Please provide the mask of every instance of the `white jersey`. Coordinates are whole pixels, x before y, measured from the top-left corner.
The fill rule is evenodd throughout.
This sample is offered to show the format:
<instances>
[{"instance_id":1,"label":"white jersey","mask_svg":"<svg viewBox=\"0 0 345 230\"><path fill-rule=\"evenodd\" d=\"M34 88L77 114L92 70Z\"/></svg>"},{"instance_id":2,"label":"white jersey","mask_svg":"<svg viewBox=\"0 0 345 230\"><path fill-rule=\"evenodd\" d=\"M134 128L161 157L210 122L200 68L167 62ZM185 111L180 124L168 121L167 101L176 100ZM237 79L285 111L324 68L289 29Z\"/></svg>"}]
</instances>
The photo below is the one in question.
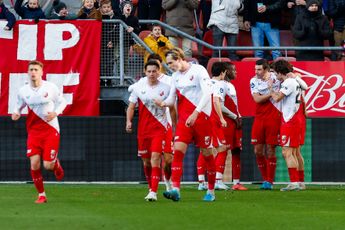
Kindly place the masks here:
<instances>
[{"instance_id":1,"label":"white jersey","mask_svg":"<svg viewBox=\"0 0 345 230\"><path fill-rule=\"evenodd\" d=\"M287 78L281 85L281 87L280 92L284 94L285 96L282 101L282 112L284 121L287 122L292 119L299 109L301 100L301 88L297 81L295 79L291 78Z\"/></svg>"},{"instance_id":2,"label":"white jersey","mask_svg":"<svg viewBox=\"0 0 345 230\"><path fill-rule=\"evenodd\" d=\"M210 80L212 88L211 89L213 97L218 97L223 104L225 100L226 91L225 88L226 87L223 81L215 80L216 79L212 79Z\"/></svg>"},{"instance_id":3,"label":"white jersey","mask_svg":"<svg viewBox=\"0 0 345 230\"><path fill-rule=\"evenodd\" d=\"M210 78L207 71L203 66L196 64L190 64L190 68L184 72L174 72L172 76L171 93L168 100L166 100L167 104L173 104L177 94L178 100L178 108L179 120L182 121L186 120L189 116L195 110L202 112L208 116L210 116L212 108L211 99L211 87Z\"/></svg>"},{"instance_id":4,"label":"white jersey","mask_svg":"<svg viewBox=\"0 0 345 230\"><path fill-rule=\"evenodd\" d=\"M65 108L67 104L61 93L58 89L57 86L52 83L46 81L42 81L42 85L38 88L34 88L28 83L21 88L20 89L17 98L17 102L15 108L13 112L21 115L21 110L28 106L29 111L27 119L27 129L29 133L32 131L45 131L47 123L51 127L52 127L58 132L60 131L59 127L58 118L56 117L52 120L48 122L45 119L49 112L56 112L59 116Z\"/></svg>"},{"instance_id":5,"label":"white jersey","mask_svg":"<svg viewBox=\"0 0 345 230\"><path fill-rule=\"evenodd\" d=\"M168 96L170 91L170 86L162 82L158 82L158 85L151 86L148 84L148 80L147 78L138 82L132 87L132 91L130 95L129 100L131 103L138 104L139 108L138 137L148 137L153 136L160 135L167 130L169 126L166 114L166 109L158 106L154 103L153 99L165 100Z\"/></svg>"},{"instance_id":6,"label":"white jersey","mask_svg":"<svg viewBox=\"0 0 345 230\"><path fill-rule=\"evenodd\" d=\"M233 84L227 81L223 81L225 86L225 104L226 108L230 110L230 111L238 116L240 116L240 114L238 108L238 102L237 93L235 88Z\"/></svg>"}]
</instances>

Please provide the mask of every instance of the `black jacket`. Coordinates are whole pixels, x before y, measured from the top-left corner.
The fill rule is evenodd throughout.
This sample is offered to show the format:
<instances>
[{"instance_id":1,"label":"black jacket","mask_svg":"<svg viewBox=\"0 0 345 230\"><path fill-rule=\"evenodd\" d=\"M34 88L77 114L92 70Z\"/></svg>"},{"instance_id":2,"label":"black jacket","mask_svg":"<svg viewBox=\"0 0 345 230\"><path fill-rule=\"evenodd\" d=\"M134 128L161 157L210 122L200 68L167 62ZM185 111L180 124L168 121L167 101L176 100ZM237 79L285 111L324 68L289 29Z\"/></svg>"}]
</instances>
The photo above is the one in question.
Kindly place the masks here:
<instances>
[{"instance_id":1,"label":"black jacket","mask_svg":"<svg viewBox=\"0 0 345 230\"><path fill-rule=\"evenodd\" d=\"M256 22L267 22L271 24L271 27L275 28L279 28L281 17L281 12L285 5L285 0L244 0L244 21L249 21L253 27L254 26ZM263 13L258 13L257 8L257 3L263 3L267 8L265 12Z\"/></svg>"},{"instance_id":2,"label":"black jacket","mask_svg":"<svg viewBox=\"0 0 345 230\"><path fill-rule=\"evenodd\" d=\"M3 3L1 3L0 6L0 19L6 19L8 22L6 26L10 28L11 29L12 29L16 21L15 16L7 9Z\"/></svg>"},{"instance_id":3,"label":"black jacket","mask_svg":"<svg viewBox=\"0 0 345 230\"><path fill-rule=\"evenodd\" d=\"M23 6L22 7L23 0L17 0L15 4L14 8L17 14L23 19L34 19L36 20L41 19L45 19L46 17L44 13L40 7L36 9L32 9L28 7L27 3Z\"/></svg>"},{"instance_id":4,"label":"black jacket","mask_svg":"<svg viewBox=\"0 0 345 230\"><path fill-rule=\"evenodd\" d=\"M119 19L123 21L127 26L133 27L133 32L138 35L140 31L140 27L139 25L138 18L135 16L131 15L127 17L124 16L126 15L122 15L118 16L114 19ZM129 46L130 45L134 44L134 42L131 35L125 31L124 34L124 40L129 42Z\"/></svg>"},{"instance_id":5,"label":"black jacket","mask_svg":"<svg viewBox=\"0 0 345 230\"><path fill-rule=\"evenodd\" d=\"M293 35L297 40L297 46L323 46L325 40L329 38L332 33L329 22L326 16L322 15L321 10L315 13L317 14L312 14L306 9L305 12L297 16L295 23L292 30ZM323 50L316 50L314 51L296 51L296 59L300 60L323 61L324 59Z\"/></svg>"},{"instance_id":6,"label":"black jacket","mask_svg":"<svg viewBox=\"0 0 345 230\"><path fill-rule=\"evenodd\" d=\"M328 11L325 13L333 19L334 26L334 30L337 31L341 32L344 30L345 22L345 0L328 0Z\"/></svg>"}]
</instances>

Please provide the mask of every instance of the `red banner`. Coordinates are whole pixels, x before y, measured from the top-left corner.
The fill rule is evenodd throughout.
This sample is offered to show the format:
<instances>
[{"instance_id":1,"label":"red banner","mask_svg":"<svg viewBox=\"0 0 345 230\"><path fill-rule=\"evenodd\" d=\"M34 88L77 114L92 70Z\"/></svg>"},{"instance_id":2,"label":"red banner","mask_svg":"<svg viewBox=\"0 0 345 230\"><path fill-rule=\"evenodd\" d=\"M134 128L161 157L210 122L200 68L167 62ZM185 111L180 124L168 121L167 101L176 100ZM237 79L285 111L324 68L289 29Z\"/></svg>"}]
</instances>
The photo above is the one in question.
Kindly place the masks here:
<instances>
[{"instance_id":1,"label":"red banner","mask_svg":"<svg viewBox=\"0 0 345 230\"><path fill-rule=\"evenodd\" d=\"M12 112L18 90L28 79L27 73L28 65L29 60L38 60L44 63L44 74L43 79L55 83L63 93L67 101L68 105L63 113L64 115L87 116L95 116L99 115L99 94L100 90L99 81L101 22L100 21L85 21L41 21L37 24L27 21L21 21L17 23L12 31L8 32L0 29L0 105L0 115L7 115ZM3 28L4 21L0 21L0 28Z\"/></svg>"},{"instance_id":2,"label":"red banner","mask_svg":"<svg viewBox=\"0 0 345 230\"><path fill-rule=\"evenodd\" d=\"M308 89L305 93L306 106L309 117L345 117L345 62L292 62L295 72L299 73L308 85ZM239 103L239 108L242 116L254 116L255 108L255 103L252 98L250 91L250 80L255 74L254 68L255 66L255 62L236 62L237 78L234 82L237 91Z\"/></svg>"}]
</instances>

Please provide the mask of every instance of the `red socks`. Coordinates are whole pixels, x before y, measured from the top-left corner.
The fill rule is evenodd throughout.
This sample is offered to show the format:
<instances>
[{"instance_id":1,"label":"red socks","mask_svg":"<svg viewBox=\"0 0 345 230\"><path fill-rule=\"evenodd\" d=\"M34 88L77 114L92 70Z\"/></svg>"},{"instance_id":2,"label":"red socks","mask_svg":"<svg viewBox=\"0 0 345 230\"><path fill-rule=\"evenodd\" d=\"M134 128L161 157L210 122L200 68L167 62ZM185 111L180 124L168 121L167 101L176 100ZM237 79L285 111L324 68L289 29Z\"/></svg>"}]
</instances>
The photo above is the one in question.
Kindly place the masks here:
<instances>
[{"instance_id":1,"label":"red socks","mask_svg":"<svg viewBox=\"0 0 345 230\"><path fill-rule=\"evenodd\" d=\"M198 176L201 175L205 175L206 169L206 163L204 157L200 151L197 162L197 172ZM198 181L201 182L205 182L203 181Z\"/></svg>"},{"instance_id":2,"label":"red socks","mask_svg":"<svg viewBox=\"0 0 345 230\"><path fill-rule=\"evenodd\" d=\"M171 168L172 173L171 178L173 186L173 187L178 188L180 188L181 177L183 173L183 161L184 155L181 151L177 150L174 151L174 156Z\"/></svg>"},{"instance_id":3,"label":"red socks","mask_svg":"<svg viewBox=\"0 0 345 230\"><path fill-rule=\"evenodd\" d=\"M274 155L274 157L269 157L267 160L267 181L273 184L273 182L275 178L276 166L277 159Z\"/></svg>"},{"instance_id":4,"label":"red socks","mask_svg":"<svg viewBox=\"0 0 345 230\"><path fill-rule=\"evenodd\" d=\"M218 153L217 154L215 161L216 167L216 172L218 172L222 174L224 174L225 167L225 163L227 155L227 151L223 151Z\"/></svg>"},{"instance_id":5,"label":"red socks","mask_svg":"<svg viewBox=\"0 0 345 230\"><path fill-rule=\"evenodd\" d=\"M207 169L208 175L208 189L210 190L214 190L216 178L216 168L214 156L212 154L209 156L204 156L204 158L206 162Z\"/></svg>"},{"instance_id":6,"label":"red socks","mask_svg":"<svg viewBox=\"0 0 345 230\"><path fill-rule=\"evenodd\" d=\"M299 181L298 179L299 182L304 182L304 170L301 170L299 171L298 172Z\"/></svg>"},{"instance_id":7,"label":"red socks","mask_svg":"<svg viewBox=\"0 0 345 230\"><path fill-rule=\"evenodd\" d=\"M232 176L233 180L236 179L240 180L241 169L240 154L238 153L233 153L232 156Z\"/></svg>"},{"instance_id":8,"label":"red socks","mask_svg":"<svg viewBox=\"0 0 345 230\"><path fill-rule=\"evenodd\" d=\"M261 173L262 177L264 181L267 181L267 174L266 167L267 169L266 165L267 164L266 162L266 158L263 156L256 156L256 160L259 170Z\"/></svg>"},{"instance_id":9,"label":"red socks","mask_svg":"<svg viewBox=\"0 0 345 230\"><path fill-rule=\"evenodd\" d=\"M152 167L148 166L150 167L148 167L144 165L144 171L145 177L148 183L149 189L151 189L151 177Z\"/></svg>"},{"instance_id":10,"label":"red socks","mask_svg":"<svg viewBox=\"0 0 345 230\"><path fill-rule=\"evenodd\" d=\"M297 182L299 181L299 177L298 173L297 168L288 168L289 178L290 176L290 182Z\"/></svg>"},{"instance_id":11,"label":"red socks","mask_svg":"<svg viewBox=\"0 0 345 230\"><path fill-rule=\"evenodd\" d=\"M42 178L41 170L40 169L36 170L32 170L31 168L31 173L32 179L37 191L39 192L37 193L42 193L44 192L43 177Z\"/></svg>"},{"instance_id":12,"label":"red socks","mask_svg":"<svg viewBox=\"0 0 345 230\"><path fill-rule=\"evenodd\" d=\"M160 168L158 167L152 167L151 178L151 189L153 192L157 192L160 179Z\"/></svg>"}]
</instances>

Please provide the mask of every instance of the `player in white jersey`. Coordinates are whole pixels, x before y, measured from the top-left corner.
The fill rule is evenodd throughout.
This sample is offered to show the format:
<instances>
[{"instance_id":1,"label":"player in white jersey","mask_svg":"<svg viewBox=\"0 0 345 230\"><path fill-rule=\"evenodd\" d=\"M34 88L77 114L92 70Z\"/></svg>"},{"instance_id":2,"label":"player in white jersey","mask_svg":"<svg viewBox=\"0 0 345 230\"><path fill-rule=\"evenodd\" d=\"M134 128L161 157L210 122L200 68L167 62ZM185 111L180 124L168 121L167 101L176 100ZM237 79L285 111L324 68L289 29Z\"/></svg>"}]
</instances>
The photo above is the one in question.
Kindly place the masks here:
<instances>
[{"instance_id":1,"label":"player in white jersey","mask_svg":"<svg viewBox=\"0 0 345 230\"><path fill-rule=\"evenodd\" d=\"M161 169L160 168L160 160L164 144L172 144L170 143L165 143L166 137L171 131L171 127L168 122L165 109L158 106L154 103L154 99L163 100L168 97L170 90L170 86L158 80L160 65L156 60L149 60L145 65L145 73L147 77L133 87L129 100L129 105L127 111L127 115L126 132L132 132L132 121L136 104L139 108L138 133L138 155L143 159L145 174L147 178L149 186L149 193L144 199L148 201L156 201Z\"/></svg>"},{"instance_id":2,"label":"player in white jersey","mask_svg":"<svg viewBox=\"0 0 345 230\"><path fill-rule=\"evenodd\" d=\"M16 106L12 114L12 120L16 121L20 118L22 110L27 106L29 111L26 122L28 135L27 144L27 156L30 160L31 170L31 175L35 186L39 194L35 203L46 203L47 200L43 184L43 178L41 172L41 159L43 159L43 165L46 170L53 171L57 180L62 180L64 176L64 172L57 157L59 148L60 136L59 124L58 121L57 116L62 113L66 106L66 102L61 93L55 85L49 82L42 80L43 72L43 63L36 61L31 61L29 64L28 76L29 75L29 82L19 90Z\"/></svg>"},{"instance_id":3,"label":"player in white jersey","mask_svg":"<svg viewBox=\"0 0 345 230\"><path fill-rule=\"evenodd\" d=\"M188 144L193 141L201 150L205 157L208 173L208 190L203 200L206 201L215 201L214 189L215 179L215 162L212 153L212 132L210 118L212 108L210 86L210 79L206 69L202 65L188 63L185 59L183 51L177 48L170 50L166 54L167 63L173 71L171 91L169 98L164 101L155 101L160 106L174 105L177 97L178 119L175 135L174 152L174 158L172 164L172 175L173 191L163 193L165 197L174 201L180 201L180 187L183 165L184 154L186 153Z\"/></svg>"},{"instance_id":4,"label":"player in white jersey","mask_svg":"<svg viewBox=\"0 0 345 230\"><path fill-rule=\"evenodd\" d=\"M287 165L289 175L291 183L285 188L282 188L281 191L299 190L299 178L297 170L298 166L297 155L297 149L300 144L300 125L299 116L298 112L300 108L301 98L301 87L297 80L293 78L289 78L287 75L291 72L291 65L287 61L283 60L279 60L274 63L274 70L277 74L278 79L282 82L280 91L278 93L272 91L272 97L276 102L282 101L282 121L280 133L280 144L282 147L282 152Z\"/></svg>"},{"instance_id":5,"label":"player in white jersey","mask_svg":"<svg viewBox=\"0 0 345 230\"><path fill-rule=\"evenodd\" d=\"M172 132L168 132L168 134L172 134L166 136L165 145L164 144L163 154L164 164L163 168L164 174L164 181L166 186L166 190L169 191L171 190L171 165L173 157L172 152L172 141L173 139ZM167 74L162 73L162 65L161 67L162 58L157 54L151 54L148 56L148 60L156 60L160 64L160 68L157 73L159 77L158 78L159 81L164 83L170 86L171 84L171 77L166 75ZM175 106L170 107L172 108L166 108L167 117L169 124L170 122L171 127L176 124L176 113ZM144 173L145 171L145 175L148 174L150 175L151 167L149 159L142 158L145 162L144 161L145 168ZM129 86L128 90L130 93L133 91L133 87L135 87L140 84L144 81L147 81L147 77L143 77L137 82Z\"/></svg>"}]
</instances>

